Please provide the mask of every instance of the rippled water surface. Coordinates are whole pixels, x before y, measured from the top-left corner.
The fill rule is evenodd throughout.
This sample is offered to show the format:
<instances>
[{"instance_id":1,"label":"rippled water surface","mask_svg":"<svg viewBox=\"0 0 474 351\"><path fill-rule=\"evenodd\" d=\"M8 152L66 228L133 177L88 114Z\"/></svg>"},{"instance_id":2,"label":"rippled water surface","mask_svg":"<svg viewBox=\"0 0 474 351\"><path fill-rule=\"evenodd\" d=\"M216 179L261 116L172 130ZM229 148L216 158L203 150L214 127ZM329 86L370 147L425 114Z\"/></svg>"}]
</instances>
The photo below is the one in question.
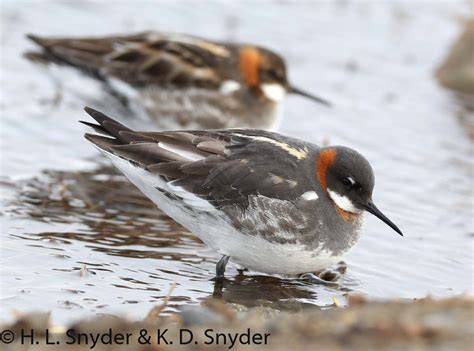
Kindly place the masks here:
<instances>
[{"instance_id":1,"label":"rippled water surface","mask_svg":"<svg viewBox=\"0 0 474 351\"><path fill-rule=\"evenodd\" d=\"M20 312L41 309L52 311L54 321L62 323L92 314L113 312L141 318L167 294L172 283L177 283L167 311L176 310L180 304L197 304L218 292L225 300L247 306L265 306L290 311L333 304L333 296L343 302L346 291L362 291L373 297L415 298L429 294L446 296L473 290L473 165L471 132L459 121L474 118L433 81L433 72L459 33L461 16L468 14L468 2L333 2L234 2L227 4L223 2L139 2L135 5L125 2L40 2L2 1L1 153L0 188L2 196L1 230L1 319L8 319ZM322 287L304 281L246 272L242 276L231 263L224 287L215 287L211 280L218 256L204 246L198 239L165 216L119 174L82 138L85 128L76 121L85 118L82 108L86 104L104 109L133 127L152 128L147 122L124 115L94 82L66 70L45 72L23 59L21 53L34 47L23 36L29 32L46 35L98 35L147 29L183 32L219 39L257 42L280 51L289 61L291 79L297 84L331 100L336 107L328 110L296 97L287 99L282 132L318 143L344 144L360 150L372 163L376 173L375 201L406 233L402 239L375 218L367 217L364 236L345 261L348 268L335 285Z\"/></svg>"}]
</instances>

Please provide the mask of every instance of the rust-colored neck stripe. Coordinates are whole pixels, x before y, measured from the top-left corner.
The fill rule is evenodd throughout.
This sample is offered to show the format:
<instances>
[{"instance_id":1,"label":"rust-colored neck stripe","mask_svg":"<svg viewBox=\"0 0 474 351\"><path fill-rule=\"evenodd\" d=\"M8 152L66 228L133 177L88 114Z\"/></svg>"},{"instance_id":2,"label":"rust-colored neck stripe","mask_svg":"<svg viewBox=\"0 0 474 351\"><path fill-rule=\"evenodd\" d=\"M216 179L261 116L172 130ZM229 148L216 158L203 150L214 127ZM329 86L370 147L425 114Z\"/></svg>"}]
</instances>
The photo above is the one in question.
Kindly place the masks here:
<instances>
[{"instance_id":1,"label":"rust-colored neck stripe","mask_svg":"<svg viewBox=\"0 0 474 351\"><path fill-rule=\"evenodd\" d=\"M351 222L356 222L360 215L361 214L352 213L344 210L339 207L335 204L334 204L336 211L341 218L346 222L353 221Z\"/></svg>"},{"instance_id":2,"label":"rust-colored neck stripe","mask_svg":"<svg viewBox=\"0 0 474 351\"><path fill-rule=\"evenodd\" d=\"M321 151L316 161L316 172L322 188L327 194L327 171L330 166L334 164L337 153L336 149L330 148ZM346 211L339 207L333 202L336 211L339 216L346 222L352 221L353 222L357 221L360 215L356 214Z\"/></svg>"},{"instance_id":3,"label":"rust-colored neck stripe","mask_svg":"<svg viewBox=\"0 0 474 351\"><path fill-rule=\"evenodd\" d=\"M259 70L262 63L262 56L256 48L252 47L245 47L240 50L240 69L245 81L250 87L254 87L258 86L260 82L259 75Z\"/></svg>"},{"instance_id":4,"label":"rust-colored neck stripe","mask_svg":"<svg viewBox=\"0 0 474 351\"><path fill-rule=\"evenodd\" d=\"M321 185L323 190L327 193L327 182L326 177L327 171L330 166L334 164L337 153L335 149L329 148L330 149L325 149L320 152L316 161L316 172Z\"/></svg>"}]
</instances>

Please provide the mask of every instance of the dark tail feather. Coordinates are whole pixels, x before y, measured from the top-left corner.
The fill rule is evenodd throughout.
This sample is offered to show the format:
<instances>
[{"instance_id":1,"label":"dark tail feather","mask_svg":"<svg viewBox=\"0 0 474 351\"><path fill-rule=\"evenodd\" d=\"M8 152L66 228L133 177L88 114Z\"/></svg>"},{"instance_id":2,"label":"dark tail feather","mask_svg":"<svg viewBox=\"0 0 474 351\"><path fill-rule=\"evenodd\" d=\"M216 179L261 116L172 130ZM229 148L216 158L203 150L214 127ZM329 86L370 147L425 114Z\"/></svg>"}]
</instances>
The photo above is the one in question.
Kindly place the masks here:
<instances>
[{"instance_id":1,"label":"dark tail feather","mask_svg":"<svg viewBox=\"0 0 474 351\"><path fill-rule=\"evenodd\" d=\"M23 54L23 57L33 62L46 65L50 63L64 64L65 62L56 57L48 48L48 40L32 34L27 34L26 37L41 47L43 49L40 51L28 51Z\"/></svg>"},{"instance_id":2,"label":"dark tail feather","mask_svg":"<svg viewBox=\"0 0 474 351\"><path fill-rule=\"evenodd\" d=\"M51 49L54 45L56 41L53 39L43 38L32 34L28 34L25 36L36 44L41 47L42 51L27 51L22 55L29 60L37 63L46 64L52 63L59 64L65 64L70 65L71 63L66 59L55 54L53 50Z\"/></svg>"},{"instance_id":3,"label":"dark tail feather","mask_svg":"<svg viewBox=\"0 0 474 351\"><path fill-rule=\"evenodd\" d=\"M110 136L110 135L104 128L99 125L89 122L80 120L79 122L93 129L94 129L94 131L102 135L106 136Z\"/></svg>"},{"instance_id":4,"label":"dark tail feather","mask_svg":"<svg viewBox=\"0 0 474 351\"><path fill-rule=\"evenodd\" d=\"M46 38L31 34L25 36L40 47L40 51L28 51L24 53L24 57L34 62L45 64L53 63L58 65L71 66L82 71L86 74L91 76L99 80L104 80L99 71L102 53L98 53L80 46L81 40L75 40L64 38Z\"/></svg>"},{"instance_id":5,"label":"dark tail feather","mask_svg":"<svg viewBox=\"0 0 474 351\"><path fill-rule=\"evenodd\" d=\"M111 152L112 152L111 147L116 146L121 144L118 140L106 137L93 134L86 133L84 136L86 139L98 147L106 151Z\"/></svg>"},{"instance_id":6,"label":"dark tail feather","mask_svg":"<svg viewBox=\"0 0 474 351\"><path fill-rule=\"evenodd\" d=\"M96 145L110 152L109 146L128 144L130 141L130 134L134 133L134 131L108 116L90 107L85 107L84 109L98 124L82 121L79 122L92 128L101 135L96 138L91 137L95 135L86 134L85 137ZM112 144L108 142L110 140L114 141Z\"/></svg>"},{"instance_id":7,"label":"dark tail feather","mask_svg":"<svg viewBox=\"0 0 474 351\"><path fill-rule=\"evenodd\" d=\"M101 129L107 132L111 136L118 139L121 140L120 132L134 132L134 131L122 124L110 117L94 109L89 107L85 107L84 109L86 113L88 113L92 118L98 122Z\"/></svg>"},{"instance_id":8,"label":"dark tail feather","mask_svg":"<svg viewBox=\"0 0 474 351\"><path fill-rule=\"evenodd\" d=\"M153 164L162 161L177 161L186 162L185 158L171 151L158 147L157 142L149 137L140 138L139 134L104 114L96 110L86 106L84 109L98 124L83 122L82 123L92 128L102 135L98 135L86 133L85 138L101 149L143 165Z\"/></svg>"},{"instance_id":9,"label":"dark tail feather","mask_svg":"<svg viewBox=\"0 0 474 351\"><path fill-rule=\"evenodd\" d=\"M26 37L40 46L44 48L45 48L48 46L48 42L50 42L52 41L45 38L42 38L36 35L28 33L27 35L26 33Z\"/></svg>"}]
</instances>

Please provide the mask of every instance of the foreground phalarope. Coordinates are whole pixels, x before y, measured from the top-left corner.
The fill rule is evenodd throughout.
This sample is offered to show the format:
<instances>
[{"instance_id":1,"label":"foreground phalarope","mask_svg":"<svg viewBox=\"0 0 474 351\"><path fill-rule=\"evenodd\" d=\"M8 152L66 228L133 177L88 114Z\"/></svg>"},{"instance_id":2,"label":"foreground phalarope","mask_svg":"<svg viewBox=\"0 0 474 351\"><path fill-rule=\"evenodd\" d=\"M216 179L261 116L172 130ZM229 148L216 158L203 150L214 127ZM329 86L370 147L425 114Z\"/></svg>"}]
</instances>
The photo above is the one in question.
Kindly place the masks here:
<instances>
[{"instance_id":1,"label":"foreground phalarope","mask_svg":"<svg viewBox=\"0 0 474 351\"><path fill-rule=\"evenodd\" d=\"M270 132L249 129L149 132L136 132L95 110L86 107L86 112L99 123L82 122L94 129L98 134L85 134L86 138L102 151L135 185L170 217L194 233L208 245L222 255L216 270L217 277L222 277L229 258L242 266L267 273L294 274L318 271L336 262L355 245L359 238L364 210L374 214L401 235L401 230L379 211L372 201L374 175L369 162L356 151L342 146L319 147L313 144Z\"/></svg>"}]
</instances>

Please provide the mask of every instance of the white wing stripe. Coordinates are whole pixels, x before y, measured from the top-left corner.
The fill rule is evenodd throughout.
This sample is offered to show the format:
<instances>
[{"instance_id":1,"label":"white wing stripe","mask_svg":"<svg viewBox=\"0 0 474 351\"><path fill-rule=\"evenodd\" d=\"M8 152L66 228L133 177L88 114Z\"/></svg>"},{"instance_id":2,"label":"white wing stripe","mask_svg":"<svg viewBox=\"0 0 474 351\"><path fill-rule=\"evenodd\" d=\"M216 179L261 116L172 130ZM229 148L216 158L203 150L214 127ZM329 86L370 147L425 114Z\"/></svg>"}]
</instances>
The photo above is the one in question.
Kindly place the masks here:
<instances>
[{"instance_id":1,"label":"white wing stripe","mask_svg":"<svg viewBox=\"0 0 474 351\"><path fill-rule=\"evenodd\" d=\"M198 150L194 151L193 151L174 145L162 142L158 142L158 146L168 151L170 151L179 155L191 161L195 161L200 160L209 155L207 154Z\"/></svg>"}]
</instances>

